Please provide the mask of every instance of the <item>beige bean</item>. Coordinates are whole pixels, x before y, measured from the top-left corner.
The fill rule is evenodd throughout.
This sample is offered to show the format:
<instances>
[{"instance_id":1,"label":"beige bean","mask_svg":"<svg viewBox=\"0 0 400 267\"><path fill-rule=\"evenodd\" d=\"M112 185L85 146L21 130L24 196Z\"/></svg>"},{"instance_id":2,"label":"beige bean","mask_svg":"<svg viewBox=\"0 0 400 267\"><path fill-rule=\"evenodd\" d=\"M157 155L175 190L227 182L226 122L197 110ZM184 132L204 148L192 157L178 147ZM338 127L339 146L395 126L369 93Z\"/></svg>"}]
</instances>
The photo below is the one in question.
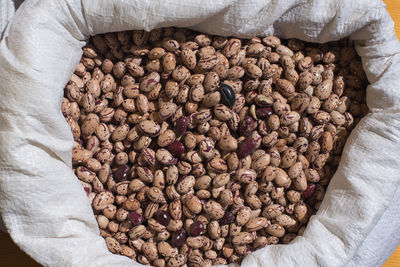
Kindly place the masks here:
<instances>
[{"instance_id":1,"label":"beige bean","mask_svg":"<svg viewBox=\"0 0 400 267\"><path fill-rule=\"evenodd\" d=\"M289 148L284 151L283 150L281 162L280 166L283 168L288 168L294 164L296 162L297 158L297 152L293 148Z\"/></svg>"},{"instance_id":2,"label":"beige bean","mask_svg":"<svg viewBox=\"0 0 400 267\"><path fill-rule=\"evenodd\" d=\"M182 49L182 53L181 54L182 60L186 67L191 70L194 69L197 63L195 52L187 48L183 48L185 49Z\"/></svg>"},{"instance_id":3,"label":"beige bean","mask_svg":"<svg viewBox=\"0 0 400 267\"><path fill-rule=\"evenodd\" d=\"M108 205L113 203L114 201L114 197L112 193L108 191L103 191L105 192L100 192L94 199L92 205L95 210L101 210L107 207Z\"/></svg>"},{"instance_id":4,"label":"beige bean","mask_svg":"<svg viewBox=\"0 0 400 267\"><path fill-rule=\"evenodd\" d=\"M305 222L307 219L308 210L307 206L303 203L299 203L297 204L296 204L294 209L294 213L297 219L301 222Z\"/></svg>"},{"instance_id":5,"label":"beige bean","mask_svg":"<svg viewBox=\"0 0 400 267\"><path fill-rule=\"evenodd\" d=\"M236 216L236 221L238 225L243 226L250 220L251 214L251 209L249 207L245 207L240 210L239 211Z\"/></svg>"},{"instance_id":6,"label":"beige bean","mask_svg":"<svg viewBox=\"0 0 400 267\"><path fill-rule=\"evenodd\" d=\"M300 114L294 111L292 111L287 113L286 113L281 116L280 120L280 124L286 126L293 124L299 121L300 119Z\"/></svg>"},{"instance_id":7,"label":"beige bean","mask_svg":"<svg viewBox=\"0 0 400 267\"><path fill-rule=\"evenodd\" d=\"M288 173L287 173L290 178L293 179L300 175L301 171L302 171L303 167L301 162L297 162L295 163L289 168Z\"/></svg>"},{"instance_id":8,"label":"beige bean","mask_svg":"<svg viewBox=\"0 0 400 267\"><path fill-rule=\"evenodd\" d=\"M139 225L134 227L129 231L129 238L133 240L141 238L144 234L146 230L146 227L143 225Z\"/></svg>"},{"instance_id":9,"label":"beige bean","mask_svg":"<svg viewBox=\"0 0 400 267\"><path fill-rule=\"evenodd\" d=\"M217 104L214 108L214 114L218 120L222 121L226 121L230 119L232 117L232 113L231 110L224 105L222 104Z\"/></svg>"},{"instance_id":10,"label":"beige bean","mask_svg":"<svg viewBox=\"0 0 400 267\"><path fill-rule=\"evenodd\" d=\"M263 217L266 217L267 219L271 219L275 218L283 213L284 209L285 208L277 204L271 204L264 209L262 213Z\"/></svg>"},{"instance_id":11,"label":"beige bean","mask_svg":"<svg viewBox=\"0 0 400 267\"><path fill-rule=\"evenodd\" d=\"M289 49L289 48L283 45L278 45L276 48L276 52L281 55L285 55L291 57L293 56L293 51Z\"/></svg>"},{"instance_id":12,"label":"beige bean","mask_svg":"<svg viewBox=\"0 0 400 267\"><path fill-rule=\"evenodd\" d=\"M221 219L224 215L224 211L222 207L219 203L212 200L208 200L203 206L203 209L212 219L217 220Z\"/></svg>"},{"instance_id":13,"label":"beige bean","mask_svg":"<svg viewBox=\"0 0 400 267\"><path fill-rule=\"evenodd\" d=\"M238 53L241 47L241 42L239 39L233 38L229 40L223 49L222 52L227 58L229 58Z\"/></svg>"},{"instance_id":14,"label":"beige bean","mask_svg":"<svg viewBox=\"0 0 400 267\"><path fill-rule=\"evenodd\" d=\"M333 148L333 138L330 132L326 131L322 134L321 139L321 152L324 153L329 153Z\"/></svg>"},{"instance_id":15,"label":"beige bean","mask_svg":"<svg viewBox=\"0 0 400 267\"><path fill-rule=\"evenodd\" d=\"M330 114L324 111L320 110L318 111L312 115L313 120L320 124L324 124L330 121L331 119L331 118Z\"/></svg>"},{"instance_id":16,"label":"beige bean","mask_svg":"<svg viewBox=\"0 0 400 267\"><path fill-rule=\"evenodd\" d=\"M205 55L201 57L200 58L196 66L198 68L201 70L205 71L210 70L218 64L218 59L217 55L213 54L209 54L211 55Z\"/></svg>"},{"instance_id":17,"label":"beige bean","mask_svg":"<svg viewBox=\"0 0 400 267\"><path fill-rule=\"evenodd\" d=\"M142 251L145 256L148 260L153 261L157 259L158 257L158 253L157 249L156 244L147 242L142 245Z\"/></svg>"},{"instance_id":18,"label":"beige bean","mask_svg":"<svg viewBox=\"0 0 400 267\"><path fill-rule=\"evenodd\" d=\"M176 59L173 53L169 52L167 52L164 56L162 60L162 62L163 68L165 72L171 72L175 69L176 65Z\"/></svg>"},{"instance_id":19,"label":"beige bean","mask_svg":"<svg viewBox=\"0 0 400 267\"><path fill-rule=\"evenodd\" d=\"M246 64L244 67L246 74L252 78L257 79L261 77L262 75L262 70L255 64Z\"/></svg>"},{"instance_id":20,"label":"beige bean","mask_svg":"<svg viewBox=\"0 0 400 267\"><path fill-rule=\"evenodd\" d=\"M284 228L281 226L277 224L272 224L268 226L267 225L266 232L271 235L279 238L284 236L285 232L286 232Z\"/></svg>"},{"instance_id":21,"label":"beige bean","mask_svg":"<svg viewBox=\"0 0 400 267\"><path fill-rule=\"evenodd\" d=\"M221 95L219 91L215 91L204 95L204 96L202 100L202 104L209 108L214 107L219 103L221 99Z\"/></svg>"},{"instance_id":22,"label":"beige bean","mask_svg":"<svg viewBox=\"0 0 400 267\"><path fill-rule=\"evenodd\" d=\"M161 147L165 147L169 145L170 144L175 141L176 137L175 132L169 129L159 135L158 138L157 144Z\"/></svg>"},{"instance_id":23,"label":"beige bean","mask_svg":"<svg viewBox=\"0 0 400 267\"><path fill-rule=\"evenodd\" d=\"M144 92L149 92L153 90L156 87L160 80L160 76L159 73L155 72L152 72L147 75L143 77L140 83L140 90Z\"/></svg>"},{"instance_id":24,"label":"beige bean","mask_svg":"<svg viewBox=\"0 0 400 267\"><path fill-rule=\"evenodd\" d=\"M316 183L319 182L320 178L320 176L317 170L312 169L308 169L304 171L306 178L308 182Z\"/></svg>"},{"instance_id":25,"label":"beige bean","mask_svg":"<svg viewBox=\"0 0 400 267\"><path fill-rule=\"evenodd\" d=\"M121 252L121 247L118 241L115 239L111 237L106 237L105 239L108 250L113 253L117 253Z\"/></svg>"},{"instance_id":26,"label":"beige bean","mask_svg":"<svg viewBox=\"0 0 400 267\"><path fill-rule=\"evenodd\" d=\"M165 120L169 118L174 115L177 109L177 105L174 103L164 103L161 107L159 111L160 118L163 120Z\"/></svg>"},{"instance_id":27,"label":"beige bean","mask_svg":"<svg viewBox=\"0 0 400 267\"><path fill-rule=\"evenodd\" d=\"M149 110L149 102L146 96L142 94L139 94L136 99L136 105L137 109L142 115L147 113Z\"/></svg>"},{"instance_id":28,"label":"beige bean","mask_svg":"<svg viewBox=\"0 0 400 267\"><path fill-rule=\"evenodd\" d=\"M148 191L147 189L147 197L152 201L158 203L165 203L166 201L164 196L161 190L160 189L155 187L151 187Z\"/></svg>"},{"instance_id":29,"label":"beige bean","mask_svg":"<svg viewBox=\"0 0 400 267\"><path fill-rule=\"evenodd\" d=\"M179 254L169 259L167 265L169 267L178 267L184 265L185 261L185 256L183 254Z\"/></svg>"},{"instance_id":30,"label":"beige bean","mask_svg":"<svg viewBox=\"0 0 400 267\"><path fill-rule=\"evenodd\" d=\"M145 121L141 121L138 125L138 129L143 133L151 137L155 137L159 135L160 133L160 125L155 122L151 120L143 120Z\"/></svg>"},{"instance_id":31,"label":"beige bean","mask_svg":"<svg viewBox=\"0 0 400 267\"><path fill-rule=\"evenodd\" d=\"M207 189L211 183L212 179L211 177L207 175L203 175L195 180L195 188L198 190Z\"/></svg>"},{"instance_id":32,"label":"beige bean","mask_svg":"<svg viewBox=\"0 0 400 267\"><path fill-rule=\"evenodd\" d=\"M170 152L168 150L164 149L158 149L156 152L155 156L158 162L159 162L165 165L173 165L176 163L174 158Z\"/></svg>"},{"instance_id":33,"label":"beige bean","mask_svg":"<svg viewBox=\"0 0 400 267\"><path fill-rule=\"evenodd\" d=\"M202 208L202 204L200 200L197 196L191 195L189 195L185 200L185 204L190 211L196 214L198 214L201 212Z\"/></svg>"},{"instance_id":34,"label":"beige bean","mask_svg":"<svg viewBox=\"0 0 400 267\"><path fill-rule=\"evenodd\" d=\"M304 173L302 172L301 171L300 175L293 180L293 184L296 189L300 191L303 191L307 189L307 181Z\"/></svg>"},{"instance_id":35,"label":"beige bean","mask_svg":"<svg viewBox=\"0 0 400 267\"><path fill-rule=\"evenodd\" d=\"M306 111L308 114L312 114L316 113L319 109L321 105L321 101L316 97L312 97L310 103L307 108Z\"/></svg>"},{"instance_id":36,"label":"beige bean","mask_svg":"<svg viewBox=\"0 0 400 267\"><path fill-rule=\"evenodd\" d=\"M232 242L235 245L244 245L252 243L254 239L252 234L251 234L247 232L242 232L237 235L233 237Z\"/></svg>"},{"instance_id":37,"label":"beige bean","mask_svg":"<svg viewBox=\"0 0 400 267\"><path fill-rule=\"evenodd\" d=\"M204 245L204 241L203 236L199 236L195 237L188 237L186 241L186 244L190 247L196 249L200 248Z\"/></svg>"},{"instance_id":38,"label":"beige bean","mask_svg":"<svg viewBox=\"0 0 400 267\"><path fill-rule=\"evenodd\" d=\"M84 163L91 158L92 158L93 153L91 151L84 149L74 148L72 151L72 162L73 164Z\"/></svg>"},{"instance_id":39,"label":"beige bean","mask_svg":"<svg viewBox=\"0 0 400 267\"><path fill-rule=\"evenodd\" d=\"M278 37L274 36L267 36L262 39L263 43L269 46L274 48L278 47L281 43L280 39Z\"/></svg>"},{"instance_id":40,"label":"beige bean","mask_svg":"<svg viewBox=\"0 0 400 267\"><path fill-rule=\"evenodd\" d=\"M229 135L227 135L222 137L221 137L218 142L218 145L219 147L222 151L231 152L236 150L238 146L237 139Z\"/></svg>"},{"instance_id":41,"label":"beige bean","mask_svg":"<svg viewBox=\"0 0 400 267\"><path fill-rule=\"evenodd\" d=\"M201 102L204 97L205 92L204 88L201 84L197 84L196 82L196 84L192 85L189 92L190 99L195 102Z\"/></svg>"},{"instance_id":42,"label":"beige bean","mask_svg":"<svg viewBox=\"0 0 400 267\"><path fill-rule=\"evenodd\" d=\"M276 172L274 182L277 186L287 188L291 185L291 180L286 172L280 168L276 168Z\"/></svg>"},{"instance_id":43,"label":"beige bean","mask_svg":"<svg viewBox=\"0 0 400 267\"><path fill-rule=\"evenodd\" d=\"M213 181L213 186L217 188L221 187L227 184L230 180L230 175L227 173L223 173L216 176Z\"/></svg>"},{"instance_id":44,"label":"beige bean","mask_svg":"<svg viewBox=\"0 0 400 267\"><path fill-rule=\"evenodd\" d=\"M301 196L300 192L293 190L289 190L286 195L287 199L292 203L296 203L300 201L301 197Z\"/></svg>"},{"instance_id":45,"label":"beige bean","mask_svg":"<svg viewBox=\"0 0 400 267\"><path fill-rule=\"evenodd\" d=\"M96 174L90 170L84 167L80 166L76 168L76 173L79 179L84 182L89 183L93 181L93 180L96 176Z\"/></svg>"},{"instance_id":46,"label":"beige bean","mask_svg":"<svg viewBox=\"0 0 400 267\"><path fill-rule=\"evenodd\" d=\"M249 169L247 169L241 168L243 169L238 169L236 172L236 178L239 182L244 183L249 183L255 181L256 177L257 177L257 173L253 170Z\"/></svg>"},{"instance_id":47,"label":"beige bean","mask_svg":"<svg viewBox=\"0 0 400 267\"><path fill-rule=\"evenodd\" d=\"M157 203L152 202L148 204L143 215L144 217L144 218L148 219L152 218L157 211L159 207L159 204Z\"/></svg>"},{"instance_id":48,"label":"beige bean","mask_svg":"<svg viewBox=\"0 0 400 267\"><path fill-rule=\"evenodd\" d=\"M329 79L326 79L317 86L314 91L314 95L320 99L320 100L324 100L328 98L331 94L332 93L333 81Z\"/></svg>"},{"instance_id":49,"label":"beige bean","mask_svg":"<svg viewBox=\"0 0 400 267\"><path fill-rule=\"evenodd\" d=\"M296 224L296 220L295 220L289 216L285 214L281 214L283 215L280 215L275 218L274 219L275 222L284 227L290 227L295 225Z\"/></svg>"},{"instance_id":50,"label":"beige bean","mask_svg":"<svg viewBox=\"0 0 400 267\"><path fill-rule=\"evenodd\" d=\"M282 95L287 96L285 97L289 97L291 96L295 93L295 89L292 83L285 79L278 79L276 84L278 89Z\"/></svg>"},{"instance_id":51,"label":"beige bean","mask_svg":"<svg viewBox=\"0 0 400 267\"><path fill-rule=\"evenodd\" d=\"M81 131L84 136L89 136L94 133L96 129L99 124L100 120L97 114L89 113L91 114L87 115L81 127Z\"/></svg>"},{"instance_id":52,"label":"beige bean","mask_svg":"<svg viewBox=\"0 0 400 267\"><path fill-rule=\"evenodd\" d=\"M331 121L334 125L341 126L345 124L346 123L346 119L344 115L337 111L333 111L330 113L330 117Z\"/></svg>"},{"instance_id":53,"label":"beige bean","mask_svg":"<svg viewBox=\"0 0 400 267\"><path fill-rule=\"evenodd\" d=\"M124 140L128 134L130 129L128 124L123 124L119 126L112 132L111 139L116 142Z\"/></svg>"},{"instance_id":54,"label":"beige bean","mask_svg":"<svg viewBox=\"0 0 400 267\"><path fill-rule=\"evenodd\" d=\"M139 179L146 183L150 183L153 182L154 178L153 174L148 168L144 167L142 167L138 166L136 169L137 177L138 175Z\"/></svg>"},{"instance_id":55,"label":"beige bean","mask_svg":"<svg viewBox=\"0 0 400 267\"><path fill-rule=\"evenodd\" d=\"M187 175L183 180L178 183L177 187L177 191L182 194L188 193L193 187L195 184L195 177L191 175Z\"/></svg>"},{"instance_id":56,"label":"beige bean","mask_svg":"<svg viewBox=\"0 0 400 267\"><path fill-rule=\"evenodd\" d=\"M168 207L169 215L170 213L172 219L176 220L180 220L182 217L182 205L180 200L175 200L171 202L170 202L168 206Z\"/></svg>"},{"instance_id":57,"label":"beige bean","mask_svg":"<svg viewBox=\"0 0 400 267\"><path fill-rule=\"evenodd\" d=\"M252 232L257 231L262 229L268 225L268 219L267 219L263 217L255 217L257 218L253 218L248 221L245 226L247 231Z\"/></svg>"},{"instance_id":58,"label":"beige bean","mask_svg":"<svg viewBox=\"0 0 400 267\"><path fill-rule=\"evenodd\" d=\"M166 230L166 227L155 220L155 219L152 218L148 220L147 223L150 228L151 229L157 232L162 232Z\"/></svg>"}]
</instances>

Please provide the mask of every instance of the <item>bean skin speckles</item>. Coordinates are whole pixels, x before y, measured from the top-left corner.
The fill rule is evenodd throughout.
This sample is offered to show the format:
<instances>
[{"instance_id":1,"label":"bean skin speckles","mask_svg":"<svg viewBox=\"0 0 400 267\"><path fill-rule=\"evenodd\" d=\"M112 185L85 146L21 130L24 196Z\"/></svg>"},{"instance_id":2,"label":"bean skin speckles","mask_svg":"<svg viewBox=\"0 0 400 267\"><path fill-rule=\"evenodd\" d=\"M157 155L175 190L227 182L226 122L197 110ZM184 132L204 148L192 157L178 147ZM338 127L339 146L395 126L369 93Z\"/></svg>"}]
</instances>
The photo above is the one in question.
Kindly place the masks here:
<instances>
[{"instance_id":1,"label":"bean skin speckles","mask_svg":"<svg viewBox=\"0 0 400 267\"><path fill-rule=\"evenodd\" d=\"M254 250L273 244L288 244L298 235L302 235L311 215L320 207L326 189L340 161L342 150L352 129L368 111L365 101L365 89L367 85L361 62L349 40L342 40L325 44L310 44L296 39L282 40L275 36L255 37L248 39L215 36L199 33L188 29L168 27L147 32L140 30L95 35L83 49L83 56L65 87L61 110L71 130L74 141L72 153L72 167L93 209L102 236L110 252L128 257L142 264L159 267L204 266L237 263Z\"/></svg>"}]
</instances>

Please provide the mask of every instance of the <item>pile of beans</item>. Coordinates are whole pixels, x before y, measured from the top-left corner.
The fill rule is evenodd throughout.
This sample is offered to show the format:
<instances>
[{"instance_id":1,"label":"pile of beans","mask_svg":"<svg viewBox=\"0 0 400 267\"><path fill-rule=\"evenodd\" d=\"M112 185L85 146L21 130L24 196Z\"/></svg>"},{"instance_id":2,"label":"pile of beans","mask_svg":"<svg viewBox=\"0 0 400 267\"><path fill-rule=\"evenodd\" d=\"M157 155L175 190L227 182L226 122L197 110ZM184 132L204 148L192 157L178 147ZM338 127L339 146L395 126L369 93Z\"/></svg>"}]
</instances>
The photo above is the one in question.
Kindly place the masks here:
<instances>
[{"instance_id":1,"label":"pile of beans","mask_svg":"<svg viewBox=\"0 0 400 267\"><path fill-rule=\"evenodd\" d=\"M356 124L368 111L365 101L366 76L351 41L345 40L323 44L306 43L295 39L285 40L272 36L261 38L243 39L207 35L181 28L164 28L151 31L128 31L94 36L83 49L83 56L65 89L62 111L71 129L75 141L72 153L73 169L87 193L100 229L100 233L112 253L124 255L145 265L164 266L209 266L241 261L248 254L267 245L291 242L298 235L302 235L309 219L319 208L327 186L337 167L347 137Z\"/></svg>"}]
</instances>

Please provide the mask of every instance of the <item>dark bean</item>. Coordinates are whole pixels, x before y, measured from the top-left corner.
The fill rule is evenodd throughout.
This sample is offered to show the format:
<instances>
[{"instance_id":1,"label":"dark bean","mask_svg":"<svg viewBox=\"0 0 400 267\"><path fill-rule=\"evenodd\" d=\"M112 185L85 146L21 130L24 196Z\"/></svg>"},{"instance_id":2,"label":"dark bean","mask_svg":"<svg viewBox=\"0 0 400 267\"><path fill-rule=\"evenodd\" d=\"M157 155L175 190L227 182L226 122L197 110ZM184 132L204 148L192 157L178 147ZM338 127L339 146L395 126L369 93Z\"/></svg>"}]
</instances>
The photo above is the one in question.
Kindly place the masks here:
<instances>
[{"instance_id":1,"label":"dark bean","mask_svg":"<svg viewBox=\"0 0 400 267\"><path fill-rule=\"evenodd\" d=\"M203 223L199 221L195 221L190 227L190 235L193 236L198 236L204 234L206 229Z\"/></svg>"},{"instance_id":2,"label":"dark bean","mask_svg":"<svg viewBox=\"0 0 400 267\"><path fill-rule=\"evenodd\" d=\"M241 121L240 121L239 125L239 129L240 135L248 137L256 127L256 125L252 117L247 116Z\"/></svg>"},{"instance_id":3,"label":"dark bean","mask_svg":"<svg viewBox=\"0 0 400 267\"><path fill-rule=\"evenodd\" d=\"M256 115L258 119L266 119L271 115L274 113L271 107L265 107L263 108L258 108L256 111Z\"/></svg>"},{"instance_id":4,"label":"dark bean","mask_svg":"<svg viewBox=\"0 0 400 267\"><path fill-rule=\"evenodd\" d=\"M129 221L134 225L132 226L136 226L142 223L143 223L144 219L142 215L134 211L133 211L129 213L128 216Z\"/></svg>"},{"instance_id":5,"label":"dark bean","mask_svg":"<svg viewBox=\"0 0 400 267\"><path fill-rule=\"evenodd\" d=\"M310 198L313 194L315 190L315 184L311 184L313 183L309 184L308 183L307 189L303 192L303 196L305 199Z\"/></svg>"},{"instance_id":6,"label":"dark bean","mask_svg":"<svg viewBox=\"0 0 400 267\"><path fill-rule=\"evenodd\" d=\"M173 156L178 157L184 153L185 152L185 148L183 144L182 143L178 141L175 141L168 145L167 149Z\"/></svg>"},{"instance_id":7,"label":"dark bean","mask_svg":"<svg viewBox=\"0 0 400 267\"><path fill-rule=\"evenodd\" d=\"M254 139L250 138L247 138L240 143L239 143L237 151L236 151L239 158L243 158L255 151L256 145L256 143Z\"/></svg>"},{"instance_id":8,"label":"dark bean","mask_svg":"<svg viewBox=\"0 0 400 267\"><path fill-rule=\"evenodd\" d=\"M235 221L235 217L232 212L228 211L225 211L224 215L220 221L219 219L219 223L222 225L230 224L234 222Z\"/></svg>"},{"instance_id":9,"label":"dark bean","mask_svg":"<svg viewBox=\"0 0 400 267\"><path fill-rule=\"evenodd\" d=\"M222 84L219 89L219 90L221 94L221 102L226 106L230 108L235 104L236 99L235 94L233 90L230 86L226 84Z\"/></svg>"},{"instance_id":10,"label":"dark bean","mask_svg":"<svg viewBox=\"0 0 400 267\"><path fill-rule=\"evenodd\" d=\"M128 165L122 165L116 169L113 173L113 177L116 182L120 182L125 181L127 180L129 175L130 169Z\"/></svg>"},{"instance_id":11,"label":"dark bean","mask_svg":"<svg viewBox=\"0 0 400 267\"><path fill-rule=\"evenodd\" d=\"M170 216L166 211L162 210L158 210L156 213L155 218L159 223L165 226L169 224L171 220Z\"/></svg>"},{"instance_id":12,"label":"dark bean","mask_svg":"<svg viewBox=\"0 0 400 267\"><path fill-rule=\"evenodd\" d=\"M186 239L186 233L184 229L180 229L178 230L172 234L171 241L171 245L175 247L180 247L185 243Z\"/></svg>"},{"instance_id":13,"label":"dark bean","mask_svg":"<svg viewBox=\"0 0 400 267\"><path fill-rule=\"evenodd\" d=\"M188 117L184 116L180 116L176 121L175 128L175 132L178 137L183 135L185 133L189 123L189 121Z\"/></svg>"}]
</instances>

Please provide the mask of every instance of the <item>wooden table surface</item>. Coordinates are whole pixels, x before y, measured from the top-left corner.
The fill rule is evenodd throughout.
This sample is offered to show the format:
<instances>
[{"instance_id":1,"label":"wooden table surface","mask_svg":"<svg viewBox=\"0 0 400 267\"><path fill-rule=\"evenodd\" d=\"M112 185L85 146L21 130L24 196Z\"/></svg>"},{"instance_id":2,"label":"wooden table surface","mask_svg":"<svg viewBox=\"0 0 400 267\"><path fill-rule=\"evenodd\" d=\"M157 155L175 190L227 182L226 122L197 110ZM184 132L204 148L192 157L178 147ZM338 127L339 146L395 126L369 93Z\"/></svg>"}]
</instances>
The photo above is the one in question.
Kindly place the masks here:
<instances>
[{"instance_id":1,"label":"wooden table surface","mask_svg":"<svg viewBox=\"0 0 400 267\"><path fill-rule=\"evenodd\" d=\"M32 259L17 247L12 241L8 234L6 234L0 231L0 266L11 267L37 267L41 266ZM397 36L400 37L400 0L383 0L387 4L387 8L392 17L395 22L395 28ZM384 265L381 267L400 267L400 245L397 249Z\"/></svg>"}]
</instances>

